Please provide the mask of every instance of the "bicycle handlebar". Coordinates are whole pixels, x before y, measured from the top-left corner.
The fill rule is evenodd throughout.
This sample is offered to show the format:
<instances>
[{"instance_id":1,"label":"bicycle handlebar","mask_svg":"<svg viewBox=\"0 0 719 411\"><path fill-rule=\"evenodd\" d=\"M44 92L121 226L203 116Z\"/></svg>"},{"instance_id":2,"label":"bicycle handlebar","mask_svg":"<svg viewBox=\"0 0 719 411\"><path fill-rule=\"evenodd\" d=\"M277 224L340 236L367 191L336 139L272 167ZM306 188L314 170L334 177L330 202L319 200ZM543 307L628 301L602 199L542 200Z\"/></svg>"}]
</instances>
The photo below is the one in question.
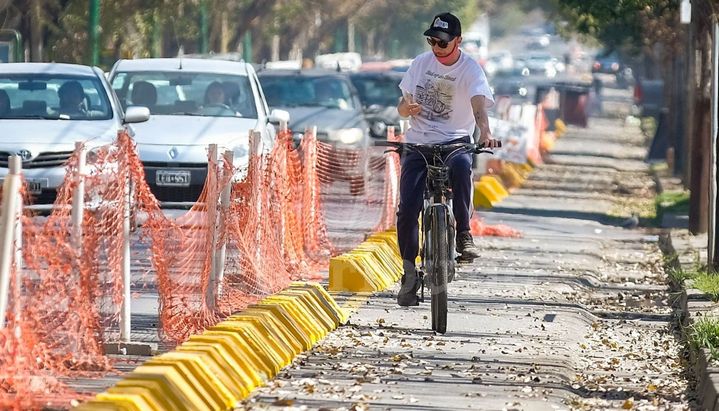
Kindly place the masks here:
<instances>
[{"instance_id":1,"label":"bicycle handlebar","mask_svg":"<svg viewBox=\"0 0 719 411\"><path fill-rule=\"evenodd\" d=\"M382 140L380 141L375 141L373 145L377 146L394 147L394 151L399 152L405 149L409 149L410 151L425 152L431 152L438 149L444 152L450 152L456 150L462 150L477 154L484 153L493 154L494 152L490 149L486 148L483 144L469 143L436 144L423 144L396 142ZM499 146L495 148L501 148L501 142L499 142Z\"/></svg>"}]
</instances>

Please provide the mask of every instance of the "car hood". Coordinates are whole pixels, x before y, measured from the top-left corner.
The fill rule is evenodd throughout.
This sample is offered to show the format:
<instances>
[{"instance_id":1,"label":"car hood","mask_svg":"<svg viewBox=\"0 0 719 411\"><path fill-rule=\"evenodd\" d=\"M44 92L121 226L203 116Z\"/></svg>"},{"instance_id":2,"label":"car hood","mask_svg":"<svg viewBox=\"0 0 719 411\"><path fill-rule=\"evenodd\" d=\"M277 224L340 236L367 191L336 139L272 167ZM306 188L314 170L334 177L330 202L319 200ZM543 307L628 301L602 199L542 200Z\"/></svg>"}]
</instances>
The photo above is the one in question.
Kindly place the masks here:
<instances>
[{"instance_id":1,"label":"car hood","mask_svg":"<svg viewBox=\"0 0 719 411\"><path fill-rule=\"evenodd\" d=\"M365 115L368 121L373 121L380 120L384 122L388 125L396 125L400 123L401 118L396 107L394 106L380 106L365 110Z\"/></svg>"},{"instance_id":2,"label":"car hood","mask_svg":"<svg viewBox=\"0 0 719 411\"><path fill-rule=\"evenodd\" d=\"M249 138L248 134L250 129L258 129L257 119L242 118L188 116L170 116L158 115L151 117L149 121L134 125L135 137L141 160L146 161L169 162L184 162L199 163L207 161L207 145L212 144L218 144L220 150L234 150L236 158L246 156Z\"/></svg>"},{"instance_id":3,"label":"car hood","mask_svg":"<svg viewBox=\"0 0 719 411\"><path fill-rule=\"evenodd\" d=\"M366 124L364 124L362 112L343 110L333 108L321 107L277 107L277 108L288 111L290 115L290 123L289 125L292 130L299 131L316 126L319 131L344 129L349 128L366 128Z\"/></svg>"},{"instance_id":4,"label":"car hood","mask_svg":"<svg viewBox=\"0 0 719 411\"><path fill-rule=\"evenodd\" d=\"M29 150L33 153L49 151L73 151L77 141L85 142L89 147L108 144L115 140L120 127L115 120L74 121L70 120L0 120L0 128L2 132L0 139L0 151Z\"/></svg>"}]
</instances>

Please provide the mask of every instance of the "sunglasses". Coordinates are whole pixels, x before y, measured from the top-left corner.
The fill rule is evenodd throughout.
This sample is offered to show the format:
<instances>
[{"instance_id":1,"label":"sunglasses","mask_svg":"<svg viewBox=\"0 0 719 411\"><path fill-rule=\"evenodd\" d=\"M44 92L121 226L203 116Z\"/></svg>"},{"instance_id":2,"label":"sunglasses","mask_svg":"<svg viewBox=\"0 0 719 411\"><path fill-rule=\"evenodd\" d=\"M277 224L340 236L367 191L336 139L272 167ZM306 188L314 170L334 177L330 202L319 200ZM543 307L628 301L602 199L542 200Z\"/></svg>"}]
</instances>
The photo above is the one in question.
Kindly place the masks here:
<instances>
[{"instance_id":1,"label":"sunglasses","mask_svg":"<svg viewBox=\"0 0 719 411\"><path fill-rule=\"evenodd\" d=\"M436 45L440 48L447 48L449 44L449 42L443 40L439 40L434 38L428 37L426 39L429 45L433 47Z\"/></svg>"}]
</instances>

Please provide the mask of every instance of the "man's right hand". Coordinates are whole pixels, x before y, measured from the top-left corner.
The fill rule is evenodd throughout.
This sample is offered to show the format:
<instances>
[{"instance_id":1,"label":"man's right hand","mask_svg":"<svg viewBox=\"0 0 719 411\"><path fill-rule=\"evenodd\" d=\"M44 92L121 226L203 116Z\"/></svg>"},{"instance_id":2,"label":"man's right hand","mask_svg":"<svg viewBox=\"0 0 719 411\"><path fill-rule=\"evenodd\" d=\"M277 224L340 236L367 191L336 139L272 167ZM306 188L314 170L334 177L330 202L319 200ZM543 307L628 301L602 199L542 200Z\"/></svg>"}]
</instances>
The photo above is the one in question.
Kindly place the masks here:
<instances>
[{"instance_id":1,"label":"man's right hand","mask_svg":"<svg viewBox=\"0 0 719 411\"><path fill-rule=\"evenodd\" d=\"M421 106L419 103L415 103L411 95L407 96L403 96L401 101L398 106L398 110L399 114L403 117L407 117L419 115L421 112Z\"/></svg>"}]
</instances>

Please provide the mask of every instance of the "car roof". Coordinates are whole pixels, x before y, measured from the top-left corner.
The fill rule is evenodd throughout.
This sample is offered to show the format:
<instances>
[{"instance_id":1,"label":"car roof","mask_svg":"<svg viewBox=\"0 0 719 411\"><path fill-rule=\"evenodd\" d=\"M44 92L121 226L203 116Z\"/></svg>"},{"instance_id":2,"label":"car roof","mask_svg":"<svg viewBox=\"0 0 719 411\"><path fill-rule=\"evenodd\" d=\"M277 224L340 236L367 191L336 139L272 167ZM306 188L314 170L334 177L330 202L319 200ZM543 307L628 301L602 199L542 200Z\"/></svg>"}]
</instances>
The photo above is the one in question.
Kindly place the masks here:
<instances>
[{"instance_id":1,"label":"car roof","mask_svg":"<svg viewBox=\"0 0 719 411\"><path fill-rule=\"evenodd\" d=\"M397 79L401 80L405 73L396 71L388 70L381 70L375 71L369 70L367 71L355 72L350 74L350 78L364 78L368 77L373 78L388 78Z\"/></svg>"},{"instance_id":2,"label":"car roof","mask_svg":"<svg viewBox=\"0 0 719 411\"><path fill-rule=\"evenodd\" d=\"M258 76L264 77L275 76L282 77L291 76L314 77L326 77L347 78L347 72L338 72L334 70L319 69L313 68L311 69L294 70L282 69L266 69L259 72Z\"/></svg>"},{"instance_id":3,"label":"car roof","mask_svg":"<svg viewBox=\"0 0 719 411\"><path fill-rule=\"evenodd\" d=\"M97 77L97 75L92 67L83 65L59 63L4 63L0 65L0 73L7 74L24 74L28 73L39 74L62 75L90 76Z\"/></svg>"},{"instance_id":4,"label":"car roof","mask_svg":"<svg viewBox=\"0 0 719 411\"><path fill-rule=\"evenodd\" d=\"M212 59L190 58L148 58L144 59L120 60L116 63L115 70L124 72L133 71L154 71L197 72L223 74L231 74L248 75L249 72L254 71L247 63L235 61Z\"/></svg>"}]
</instances>

